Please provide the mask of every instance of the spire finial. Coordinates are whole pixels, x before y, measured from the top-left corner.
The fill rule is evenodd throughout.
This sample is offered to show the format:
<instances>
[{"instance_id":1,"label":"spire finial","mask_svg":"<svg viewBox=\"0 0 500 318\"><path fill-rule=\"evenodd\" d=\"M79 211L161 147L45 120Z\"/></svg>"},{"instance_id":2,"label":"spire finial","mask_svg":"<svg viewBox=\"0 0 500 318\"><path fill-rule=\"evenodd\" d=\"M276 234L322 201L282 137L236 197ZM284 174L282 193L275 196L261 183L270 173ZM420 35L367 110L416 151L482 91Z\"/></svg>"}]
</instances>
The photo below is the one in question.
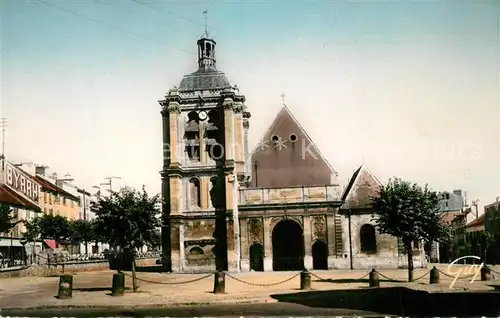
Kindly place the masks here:
<instances>
[{"instance_id":1,"label":"spire finial","mask_svg":"<svg viewBox=\"0 0 500 318\"><path fill-rule=\"evenodd\" d=\"M281 102L284 106L285 102L285 98L286 96L284 92L282 92L280 96L281 98Z\"/></svg>"},{"instance_id":2,"label":"spire finial","mask_svg":"<svg viewBox=\"0 0 500 318\"><path fill-rule=\"evenodd\" d=\"M205 25L205 34L204 34L207 38L209 37L208 28L208 19L207 14L208 16L208 11L206 8L203 12Z\"/></svg>"}]
</instances>

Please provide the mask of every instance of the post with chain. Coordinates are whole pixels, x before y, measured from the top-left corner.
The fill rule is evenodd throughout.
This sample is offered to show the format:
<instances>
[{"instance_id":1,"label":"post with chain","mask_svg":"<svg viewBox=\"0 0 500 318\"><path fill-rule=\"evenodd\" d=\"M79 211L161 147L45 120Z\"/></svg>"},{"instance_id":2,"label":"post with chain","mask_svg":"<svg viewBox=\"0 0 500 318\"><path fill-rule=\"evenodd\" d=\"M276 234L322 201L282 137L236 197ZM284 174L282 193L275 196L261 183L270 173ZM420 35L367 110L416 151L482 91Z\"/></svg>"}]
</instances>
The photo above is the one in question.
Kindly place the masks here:
<instances>
[{"instance_id":1,"label":"post with chain","mask_svg":"<svg viewBox=\"0 0 500 318\"><path fill-rule=\"evenodd\" d=\"M213 293L216 294L224 294L225 292L225 272L223 271L216 271L214 277L214 289Z\"/></svg>"},{"instance_id":2,"label":"post with chain","mask_svg":"<svg viewBox=\"0 0 500 318\"><path fill-rule=\"evenodd\" d=\"M60 277L59 288L57 298L60 299L65 299L72 298L73 279L73 275L61 275Z\"/></svg>"},{"instance_id":3,"label":"post with chain","mask_svg":"<svg viewBox=\"0 0 500 318\"><path fill-rule=\"evenodd\" d=\"M307 270L303 270L300 274L300 289L303 290L310 290L311 288L311 275Z\"/></svg>"},{"instance_id":4,"label":"post with chain","mask_svg":"<svg viewBox=\"0 0 500 318\"><path fill-rule=\"evenodd\" d=\"M438 284L439 282L440 276L439 278L439 273L438 269L434 266L430 271L430 279L429 283L432 284Z\"/></svg>"},{"instance_id":5,"label":"post with chain","mask_svg":"<svg viewBox=\"0 0 500 318\"><path fill-rule=\"evenodd\" d=\"M380 278L378 273L375 269L371 269L373 270L369 273L369 287L379 287L380 285Z\"/></svg>"},{"instance_id":6,"label":"post with chain","mask_svg":"<svg viewBox=\"0 0 500 318\"><path fill-rule=\"evenodd\" d=\"M114 296L123 296L125 292L125 275L121 272L117 272L119 273L113 274L112 288L112 292L111 295Z\"/></svg>"}]
</instances>

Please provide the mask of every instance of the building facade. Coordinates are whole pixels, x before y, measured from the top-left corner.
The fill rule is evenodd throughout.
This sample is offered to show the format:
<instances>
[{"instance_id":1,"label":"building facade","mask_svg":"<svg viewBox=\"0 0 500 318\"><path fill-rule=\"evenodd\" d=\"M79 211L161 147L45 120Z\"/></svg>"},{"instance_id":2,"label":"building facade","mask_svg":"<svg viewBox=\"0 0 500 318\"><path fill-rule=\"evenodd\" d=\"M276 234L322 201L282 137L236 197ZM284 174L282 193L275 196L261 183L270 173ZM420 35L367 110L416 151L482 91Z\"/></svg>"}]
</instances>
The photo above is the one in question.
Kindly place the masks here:
<instances>
[{"instance_id":1,"label":"building facade","mask_svg":"<svg viewBox=\"0 0 500 318\"><path fill-rule=\"evenodd\" d=\"M25 242L22 239L22 234L25 230L23 221L28 221L38 216L42 211L39 205L41 186L34 178L14 164L2 158L1 163L0 182L0 203L10 206L14 217L17 223L9 233L0 233L0 254L2 254L2 258L7 258L22 259L22 255L26 252L31 253L34 251L41 250L42 246L41 243Z\"/></svg>"},{"instance_id":2,"label":"building facade","mask_svg":"<svg viewBox=\"0 0 500 318\"><path fill-rule=\"evenodd\" d=\"M381 184L364 166L357 169L344 191L337 180L337 172L332 168L287 106L283 107L252 153L248 150L248 138L250 113L245 104L245 98L236 86L232 86L224 73L216 69L215 42L205 34L198 42L198 70L183 77L179 87L174 87L160 103L162 110L164 153L161 175L163 203L162 260L167 269L174 271L191 272L219 269L234 271L257 271L345 268L405 267L406 256L401 254L395 238L377 233L372 218L373 211L369 198L377 192ZM415 254L414 264L421 267L426 262L419 246Z\"/></svg>"}]
</instances>

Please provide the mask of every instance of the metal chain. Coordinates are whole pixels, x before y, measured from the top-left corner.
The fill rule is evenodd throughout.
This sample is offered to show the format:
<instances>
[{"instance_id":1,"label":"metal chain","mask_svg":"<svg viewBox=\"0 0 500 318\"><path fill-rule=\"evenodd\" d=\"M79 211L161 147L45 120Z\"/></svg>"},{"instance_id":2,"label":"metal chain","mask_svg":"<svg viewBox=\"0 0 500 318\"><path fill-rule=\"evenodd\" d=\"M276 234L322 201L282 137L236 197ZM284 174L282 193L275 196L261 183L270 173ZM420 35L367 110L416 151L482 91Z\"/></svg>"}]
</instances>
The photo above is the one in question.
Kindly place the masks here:
<instances>
[{"instance_id":1,"label":"metal chain","mask_svg":"<svg viewBox=\"0 0 500 318\"><path fill-rule=\"evenodd\" d=\"M392 281L403 282L400 280L394 279L387 276L383 274L376 270L375 272L376 272L382 277L390 281Z\"/></svg>"},{"instance_id":2,"label":"metal chain","mask_svg":"<svg viewBox=\"0 0 500 318\"><path fill-rule=\"evenodd\" d=\"M265 287L268 286L274 286L285 283L299 276L300 274L300 272L296 274L291 277L279 282L267 284L258 284L245 281L233 276L230 274L226 272L225 273L226 275L231 278L239 282L250 285L255 286Z\"/></svg>"},{"instance_id":3,"label":"metal chain","mask_svg":"<svg viewBox=\"0 0 500 318\"><path fill-rule=\"evenodd\" d=\"M178 282L157 282L140 278L136 277L137 280L144 282L153 284L170 285L177 285L190 283L202 280L211 276L215 274L213 273L211 273L204 276L194 279L186 281ZM134 278L133 277L133 276L129 274L121 272L126 276Z\"/></svg>"},{"instance_id":4,"label":"metal chain","mask_svg":"<svg viewBox=\"0 0 500 318\"><path fill-rule=\"evenodd\" d=\"M412 280L415 281L419 280L423 278L429 274L430 274L431 271L430 270L423 275L418 278Z\"/></svg>"},{"instance_id":5,"label":"metal chain","mask_svg":"<svg viewBox=\"0 0 500 318\"><path fill-rule=\"evenodd\" d=\"M447 277L455 279L455 276L450 275L438 269L437 269L439 273ZM461 276L457 278L459 279L466 279L474 277L474 276L478 274L473 274L466 276Z\"/></svg>"},{"instance_id":6,"label":"metal chain","mask_svg":"<svg viewBox=\"0 0 500 318\"><path fill-rule=\"evenodd\" d=\"M332 278L327 278L329 279L321 277L314 273L310 272L308 273L312 274L310 275L322 281L326 281L334 279ZM356 279L353 280L361 280L365 278L370 274L368 273L366 274L360 278Z\"/></svg>"}]
</instances>

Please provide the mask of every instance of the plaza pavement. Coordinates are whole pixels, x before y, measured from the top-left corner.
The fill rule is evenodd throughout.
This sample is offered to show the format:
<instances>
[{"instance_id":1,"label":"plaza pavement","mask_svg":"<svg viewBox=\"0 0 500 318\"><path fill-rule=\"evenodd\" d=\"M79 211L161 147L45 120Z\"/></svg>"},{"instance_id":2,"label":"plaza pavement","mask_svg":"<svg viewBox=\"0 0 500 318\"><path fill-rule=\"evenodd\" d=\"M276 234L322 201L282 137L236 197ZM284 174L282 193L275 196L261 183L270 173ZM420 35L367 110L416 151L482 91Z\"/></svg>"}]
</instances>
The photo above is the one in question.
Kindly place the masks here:
<instances>
[{"instance_id":1,"label":"plaza pavement","mask_svg":"<svg viewBox=\"0 0 500 318\"><path fill-rule=\"evenodd\" d=\"M131 277L126 276L126 287L130 288L123 297L110 297L112 278L115 271L104 270L91 272L81 272L73 275L73 295L71 299L60 300L55 297L58 291L59 277L23 277L0 279L0 309L75 308L134 308L215 304L260 303L277 302L270 295L300 292L300 278L297 272L266 272L230 273L234 278L226 276L226 294L213 295L214 275L189 283L181 283L204 277L207 274L171 274L144 272L137 272L139 290L135 293L131 292L132 284ZM368 286L367 280L359 281L361 277L368 278L368 270L329 270L327 271L312 271L312 289L317 290L354 289ZM408 286L412 288L433 291L447 291L453 278L440 275L440 283L436 285L429 285L429 275L413 283L407 283L407 269L379 269L382 275L402 282L381 282L381 286ZM500 280L481 282L479 274L476 281L471 284L469 279L459 279L455 285L454 290L478 290L493 289L490 284L500 284ZM429 271L430 267L426 269L416 268L413 277L418 278ZM437 265L441 271L446 272L446 265ZM494 266L494 270L500 273L500 266ZM288 281L278 284L271 285L288 279ZM320 281L318 276L325 280Z\"/></svg>"}]
</instances>

